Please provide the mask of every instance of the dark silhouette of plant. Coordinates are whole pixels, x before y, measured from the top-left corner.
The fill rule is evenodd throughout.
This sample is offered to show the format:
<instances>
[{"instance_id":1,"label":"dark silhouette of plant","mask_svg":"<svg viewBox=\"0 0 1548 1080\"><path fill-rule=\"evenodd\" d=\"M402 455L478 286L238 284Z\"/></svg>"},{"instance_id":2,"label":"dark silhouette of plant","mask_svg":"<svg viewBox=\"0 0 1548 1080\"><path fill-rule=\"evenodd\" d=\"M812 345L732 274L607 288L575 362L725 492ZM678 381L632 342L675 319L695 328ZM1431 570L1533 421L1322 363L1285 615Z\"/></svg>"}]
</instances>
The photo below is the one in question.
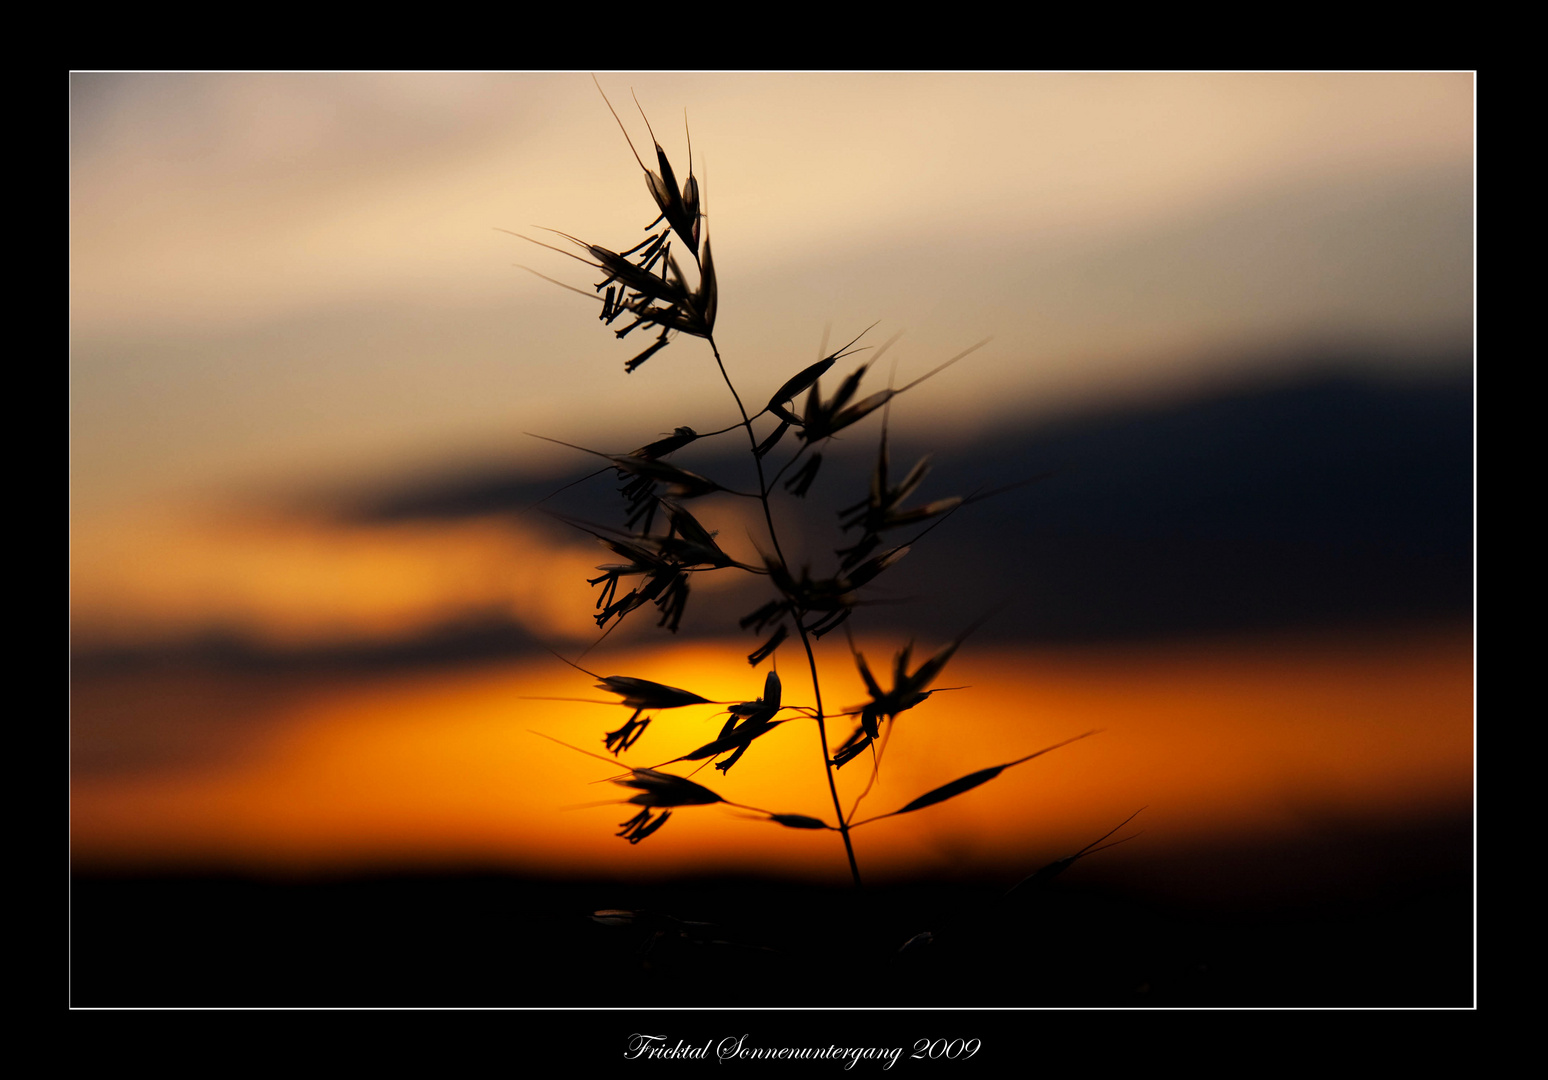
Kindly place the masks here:
<instances>
[{"instance_id":1,"label":"dark silhouette of plant","mask_svg":"<svg viewBox=\"0 0 1548 1080\"><path fill-rule=\"evenodd\" d=\"M704 435L687 426L624 455L576 448L605 459L620 481L625 510L622 528L571 520L621 560L598 565L596 621L604 636L637 609L654 604L660 627L677 632L697 574L728 571L763 577L773 597L739 621L762 639L746 658L755 668L794 639L804 651L813 703L789 703L777 672L768 672L761 697L743 702L713 702L690 691L628 676L599 676L572 663L633 711L628 721L602 738L613 757L633 748L651 721L646 712L703 704L723 705L729 715L717 737L696 749L648 768L632 768L613 782L639 791L626 802L641 809L619 831L633 845L662 828L676 807L728 803L785 827L838 832L855 885L862 882L851 833L869 822L927 808L987 783L1005 770L1092 734L1088 732L935 788L897 809L855 822L858 806L870 792L888 736L900 715L925 703L967 632L914 668L908 646L896 656L890 689L884 689L862 654L849 645L870 700L854 709L834 710L825 703L814 651L817 640L847 622L860 602L858 593L908 554L913 543L958 510L987 495L956 496L909 505L931 468L927 456L898 479L890 468L885 412L889 403L987 343L979 342L906 385L859 396L863 381L894 336L825 395L821 380L840 361L861 351L858 337L783 381L751 414L727 372L714 332L719 294L700 185L693 171L690 142L687 176L681 182L652 130L656 169L642 160L615 110L658 213L641 242L618 251L550 229L575 249L521 237L592 266L601 276L591 292L554 282L600 300L600 319L620 340L642 326L656 329L656 338L623 365L632 374L681 334L705 341L742 422ZM723 776L749 752L756 739L791 721L810 721L816 729L833 810L833 819L742 806L689 779L662 771L673 764L712 761ZM818 479L830 439L878 412L883 413L878 452L867 493L838 512L840 537L832 567L791 566L773 505L781 483L787 498L807 498ZM757 500L765 526L767 547L757 565L728 556L687 505L712 494ZM667 459L698 440L725 435L743 429L758 486L752 492L688 471ZM841 803L835 773L870 751L871 779L846 813ZM787 461L770 475L765 460L782 445L794 447ZM835 745L829 740L829 723L842 717L855 725Z\"/></svg>"}]
</instances>

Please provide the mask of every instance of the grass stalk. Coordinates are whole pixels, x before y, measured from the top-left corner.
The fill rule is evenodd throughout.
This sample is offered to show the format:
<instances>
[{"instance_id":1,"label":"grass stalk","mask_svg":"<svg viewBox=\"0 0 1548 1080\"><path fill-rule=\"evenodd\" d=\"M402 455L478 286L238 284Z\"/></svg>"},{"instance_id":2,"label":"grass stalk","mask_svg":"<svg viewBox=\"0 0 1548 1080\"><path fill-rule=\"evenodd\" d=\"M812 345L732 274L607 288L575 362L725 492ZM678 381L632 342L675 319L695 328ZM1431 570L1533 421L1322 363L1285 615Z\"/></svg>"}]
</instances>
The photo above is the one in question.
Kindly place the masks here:
<instances>
[{"instance_id":1,"label":"grass stalk","mask_svg":"<svg viewBox=\"0 0 1548 1080\"><path fill-rule=\"evenodd\" d=\"M794 619L806 655L816 708L815 718L819 735L823 764L835 813L853 881L857 888L863 885L849 832L850 826L843 812L828 744L820 681L810 637L800 614ZM711 334L707 339L722 377L736 404L751 445L753 459L757 473L761 504L772 546L782 563L787 563L779 540L770 505L768 486L765 481L761 457L757 452L758 441L745 407L726 369L715 339Z\"/></svg>"},{"instance_id":2,"label":"grass stalk","mask_svg":"<svg viewBox=\"0 0 1548 1080\"><path fill-rule=\"evenodd\" d=\"M862 590L956 511L989 496L975 493L919 503L913 497L929 472L928 456L899 478L890 468L887 437L889 403L985 345L982 340L900 387L861 394L866 371L899 339L895 334L825 396L820 380L838 361L855 353L859 337L785 379L758 413L750 413L725 364L714 330L720 292L693 165L681 184L653 133L656 169L629 143L659 213L644 240L620 252L559 232L579 253L537 240L536 245L566 254L604 274L592 291L563 286L601 301L601 319L619 340L641 327L657 336L623 366L632 374L681 334L706 340L741 421L703 435L686 426L626 454L572 447L610 462L592 477L615 471L629 512L623 529L567 519L624 560L599 566L596 622L602 633L582 655L591 652L630 614L652 603L660 612L659 626L676 633L696 575L737 568L766 581L776 596L739 621L767 639L747 657L755 668L773 655L795 629L805 655L814 705L786 704L776 664L768 671L761 697L729 703L631 675L599 676L566 659L633 713L602 740L613 762L635 745L660 710L724 704L728 718L715 740L649 768L632 767L612 781L637 792L625 801L638 809L617 834L635 845L660 830L676 808L720 804L750 811L786 828L839 832L853 884L864 887L850 832L861 825L921 810L968 792L1013 767L1076 739L972 773L927 792L895 811L853 821L877 781L882 751L891 744L897 719L945 687L933 686L951 657L982 619L916 667L906 646L895 659L890 688L884 689L851 639L850 651L870 697L862 707L828 714L816 658L816 641L851 618ZM786 711L815 720L835 824L802 813L769 811L744 805L666 768L680 762L711 763L724 775L767 732L793 718ZM809 564L796 573L787 556L773 506L774 488L797 461L803 464L783 485L790 498L805 499L816 484L833 437L880 411L883 417L876 463L864 498L837 512L839 533L829 577L813 577ZM687 507L693 499L737 495L758 499L772 549L756 567L729 556ZM739 426L746 432L758 483L756 493L743 492L673 464L669 457L691 443L727 434ZM846 815L836 773L855 759L869 760L870 774ZM792 431L800 446L769 479L762 461ZM836 748L828 736L829 719L855 717L856 727ZM760 443L753 421L770 414L779 422ZM687 248L697 281L684 274L673 247Z\"/></svg>"}]
</instances>

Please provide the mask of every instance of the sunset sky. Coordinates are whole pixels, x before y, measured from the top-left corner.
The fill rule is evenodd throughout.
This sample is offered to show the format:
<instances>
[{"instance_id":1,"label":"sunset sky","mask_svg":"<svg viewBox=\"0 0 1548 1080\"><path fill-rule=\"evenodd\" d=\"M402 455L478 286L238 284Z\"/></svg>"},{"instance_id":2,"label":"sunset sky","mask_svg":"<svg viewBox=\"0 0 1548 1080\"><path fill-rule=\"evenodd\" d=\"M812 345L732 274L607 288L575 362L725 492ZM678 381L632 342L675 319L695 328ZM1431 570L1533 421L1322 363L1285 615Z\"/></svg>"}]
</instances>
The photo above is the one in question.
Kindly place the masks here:
<instances>
[{"instance_id":1,"label":"sunset sky","mask_svg":"<svg viewBox=\"0 0 1548 1080\"><path fill-rule=\"evenodd\" d=\"M646 341L615 341L590 302L521 268L591 291L594 271L500 229L563 243L543 226L621 251L655 213L628 144L588 73L78 73L71 76L71 579L75 854L82 865L276 868L491 863L533 871L661 874L750 862L823 877L843 870L838 841L693 807L637 848L614 838L622 808L565 809L614 797L608 766L533 736L532 728L594 751L618 707L531 702L532 696L595 697L590 681L535 648L438 664L341 667L341 652L421 642L452 626L497 619L573 657L592 640L596 543L535 514L370 515L357 507L496 473L559 485L593 470L596 461L525 433L623 453L683 423L707 432L737 419L705 343L684 336L631 375L621 369ZM1328 374L1401 388L1466 375L1473 334L1473 78L1470 74L597 73L636 148L649 154L645 116L681 175L688 160L684 109L722 292L716 338L742 396L759 403L792 373L875 322L871 344L904 333L871 378L903 384L985 337L990 343L895 404L888 423L918 443L955 445ZM1466 609L1448 615L1147 642L1018 643L997 636L962 651L942 683L976 688L937 696L899 727L876 812L940 783L1097 727L1104 733L1012 770L980 793L856 833L863 858L893 874L1067 853L1147 804L1146 843L1181 845L1215 834L1294 829L1333 812L1392 817L1467 807L1471 798L1471 641ZM590 656L585 664L692 688L719 701L757 695L746 640L633 635ZM773 810L829 814L811 725L788 724L725 779L728 797ZM628 761L651 766L719 730L709 708L661 718ZM728 499L704 517L750 557L759 520ZM843 707L864 698L840 634L823 657ZM856 616L858 641L884 664L903 639ZM237 671L196 652L215 640L268 659ZM804 703L797 650L785 649L779 668ZM919 644L933 650L962 628L957 622ZM868 461L874 431L847 447Z\"/></svg>"}]
</instances>

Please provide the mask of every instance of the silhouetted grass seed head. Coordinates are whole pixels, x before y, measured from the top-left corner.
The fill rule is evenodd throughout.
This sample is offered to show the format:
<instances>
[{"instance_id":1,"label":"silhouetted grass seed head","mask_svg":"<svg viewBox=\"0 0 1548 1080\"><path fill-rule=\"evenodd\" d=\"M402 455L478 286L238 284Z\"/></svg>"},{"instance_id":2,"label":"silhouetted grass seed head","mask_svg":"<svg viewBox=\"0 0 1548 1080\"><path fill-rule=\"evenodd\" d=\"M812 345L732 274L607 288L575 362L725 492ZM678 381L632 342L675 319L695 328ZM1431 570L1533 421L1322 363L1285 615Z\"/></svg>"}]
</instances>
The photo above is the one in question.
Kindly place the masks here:
<instances>
[{"instance_id":1,"label":"silhouetted grass seed head","mask_svg":"<svg viewBox=\"0 0 1548 1080\"><path fill-rule=\"evenodd\" d=\"M652 709L675 708L690 705L711 703L708 699L687 691L642 679L622 676L605 677L596 688L620 695L623 699L622 704L639 709Z\"/></svg>"},{"instance_id":2,"label":"silhouetted grass seed head","mask_svg":"<svg viewBox=\"0 0 1548 1080\"><path fill-rule=\"evenodd\" d=\"M652 808L673 807L689 805L704 805L722 802L722 798L710 790L688 779L646 768L634 768L629 777L612 781L621 786L639 789L640 793L628 799L629 803Z\"/></svg>"},{"instance_id":3,"label":"silhouetted grass seed head","mask_svg":"<svg viewBox=\"0 0 1548 1080\"><path fill-rule=\"evenodd\" d=\"M714 338L719 293L702 192L689 145L687 173L682 180L640 108L656 159L647 165L610 101L608 105L643 174L656 214L639 243L607 247L548 229L575 247L535 242L602 272L592 291L557 283L601 304L600 320L620 339L642 326L654 327L654 340L624 365L631 373L681 333L704 339L741 419L704 435L685 425L626 454L564 444L605 461L587 478L610 475L625 505L623 528L561 518L603 543L618 561L598 566L595 621L602 633L585 652L599 646L625 615L650 602L661 611L659 626L678 631L694 574L737 571L750 576L762 592L761 605L739 621L765 639L746 659L756 667L792 636L799 636L814 704L785 704L781 675L767 671L760 697L735 702L713 701L688 690L633 676L601 676L563 658L633 713L602 740L614 757L569 747L610 764L609 781L632 792L624 802L637 808L616 834L635 845L661 828L678 807L718 804L791 829L838 832L856 885L862 881L850 833L861 825L925 809L974 790L1006 772L1092 732L943 783L891 811L857 821L859 807L875 785L896 718L945 688L933 686L956 651L981 620L915 668L911 644L898 652L885 690L851 639L852 655L869 697L863 705L843 712L824 705L815 641L846 622L861 604L860 593L955 511L1008 489L915 502L932 465L926 454L896 481L888 458L889 403L987 343L981 341L901 386L860 394L866 375L901 334L875 348L855 345L871 328L830 353L825 331L819 360L781 382L760 411L750 413ZM680 762L699 762L726 774L765 734L795 718L812 722L819 738L834 824L804 813L776 813L730 800L689 779L662 770ZM867 489L838 501L839 548L797 543L779 522L780 488L801 499L814 490L826 453L840 453L845 440L833 439L883 409L879 447ZM719 734L688 752L620 774L616 757L642 737L653 711L708 704L725 708ZM715 496L757 500L766 534L750 538L762 556L756 566L732 558L684 503ZM712 479L665 460L689 444L738 431L745 433L753 477ZM834 770L870 749L872 774L846 810ZM862 349L870 354L825 397L821 381L839 361ZM1112 834L1045 869L1045 878L1106 844ZM832 724L842 717L858 720L855 730L834 750ZM766 460L792 429L799 437L777 469ZM631 925L639 912L597 911L598 922ZM915 525L912 535L882 537Z\"/></svg>"}]
</instances>

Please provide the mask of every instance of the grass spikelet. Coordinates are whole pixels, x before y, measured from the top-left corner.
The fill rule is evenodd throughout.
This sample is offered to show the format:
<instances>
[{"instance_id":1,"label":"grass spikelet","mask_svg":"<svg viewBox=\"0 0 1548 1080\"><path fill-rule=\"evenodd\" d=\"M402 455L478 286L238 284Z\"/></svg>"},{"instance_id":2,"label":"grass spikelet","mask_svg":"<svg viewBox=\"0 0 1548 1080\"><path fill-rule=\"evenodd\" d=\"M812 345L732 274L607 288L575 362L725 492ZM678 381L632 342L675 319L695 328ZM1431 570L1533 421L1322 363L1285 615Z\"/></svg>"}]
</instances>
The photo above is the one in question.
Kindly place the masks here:
<instances>
[{"instance_id":1,"label":"grass spikelet","mask_svg":"<svg viewBox=\"0 0 1548 1080\"><path fill-rule=\"evenodd\" d=\"M1013 761L974 772L930 791L918 797L896 811L857 823L854 827L885 818L916 811L942 802L973 789L994 779L1007 769L1023 763L1096 733L1090 731L1055 744Z\"/></svg>"}]
</instances>

